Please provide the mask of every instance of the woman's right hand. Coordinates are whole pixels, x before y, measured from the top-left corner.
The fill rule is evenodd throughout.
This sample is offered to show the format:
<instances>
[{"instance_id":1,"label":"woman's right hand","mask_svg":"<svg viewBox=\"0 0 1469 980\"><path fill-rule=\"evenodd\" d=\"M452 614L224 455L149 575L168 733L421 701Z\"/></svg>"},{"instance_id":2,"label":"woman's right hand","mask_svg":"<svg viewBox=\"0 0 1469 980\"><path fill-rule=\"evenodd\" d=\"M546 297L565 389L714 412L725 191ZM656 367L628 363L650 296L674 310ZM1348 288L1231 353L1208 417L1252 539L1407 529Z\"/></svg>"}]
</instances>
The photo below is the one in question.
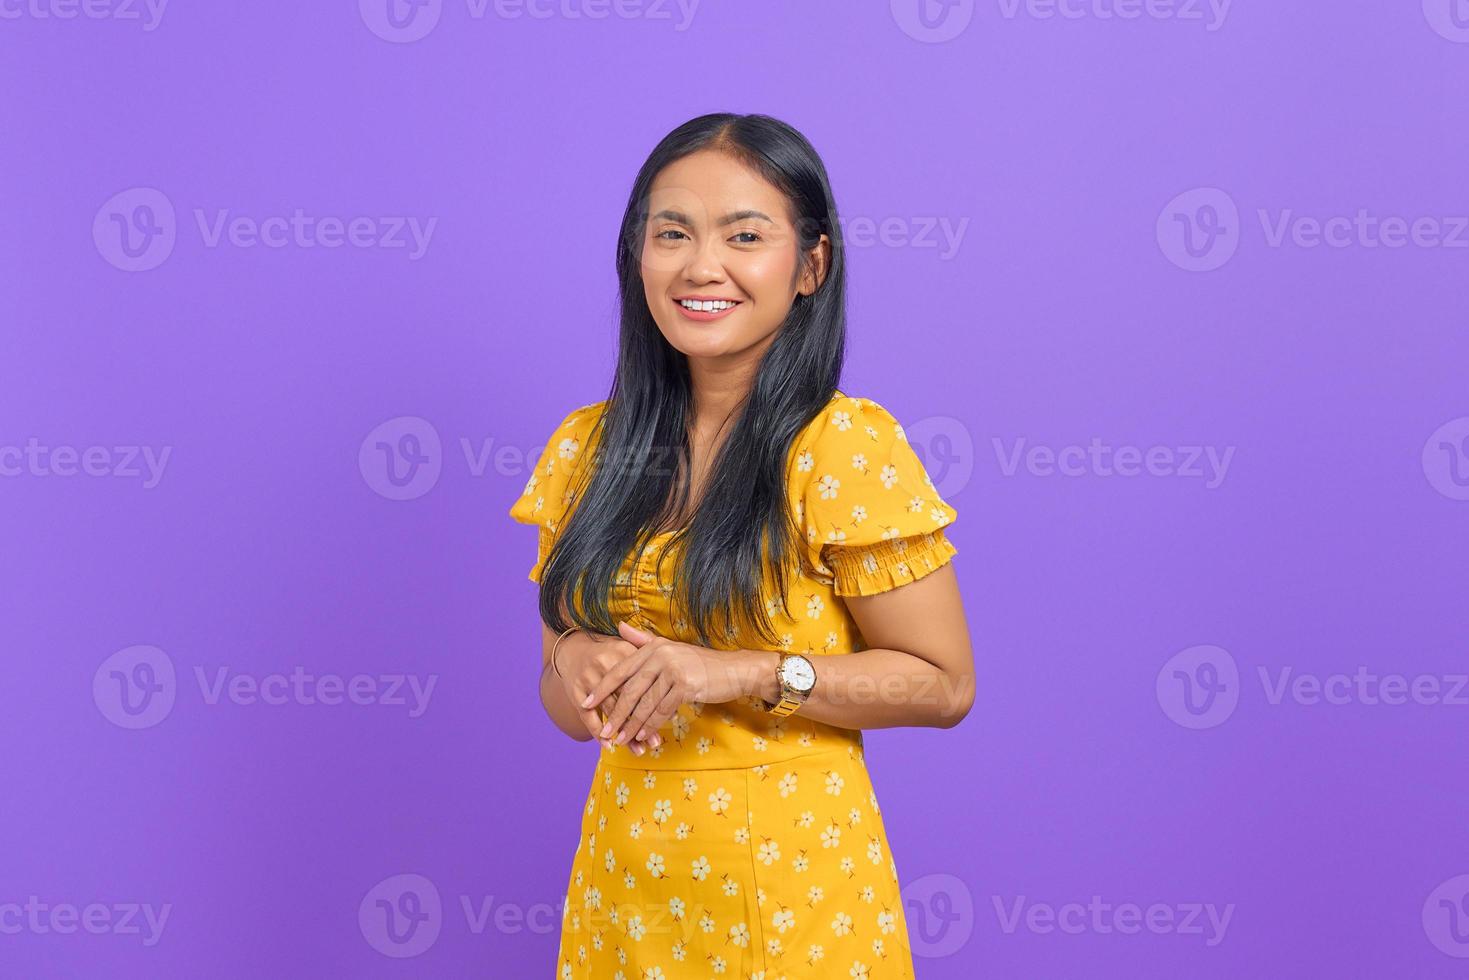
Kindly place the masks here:
<instances>
[{"instance_id":1,"label":"woman's right hand","mask_svg":"<svg viewBox=\"0 0 1469 980\"><path fill-rule=\"evenodd\" d=\"M593 709L583 709L578 706L610 670L624 659L637 653L637 647L620 637L595 633L582 629L565 636L554 654L565 692L592 736L608 748L612 748L611 739L602 737L601 732L607 718L611 717L616 705L617 692L612 693ZM653 731L646 739L628 741L627 746L635 756L660 744L660 735Z\"/></svg>"}]
</instances>

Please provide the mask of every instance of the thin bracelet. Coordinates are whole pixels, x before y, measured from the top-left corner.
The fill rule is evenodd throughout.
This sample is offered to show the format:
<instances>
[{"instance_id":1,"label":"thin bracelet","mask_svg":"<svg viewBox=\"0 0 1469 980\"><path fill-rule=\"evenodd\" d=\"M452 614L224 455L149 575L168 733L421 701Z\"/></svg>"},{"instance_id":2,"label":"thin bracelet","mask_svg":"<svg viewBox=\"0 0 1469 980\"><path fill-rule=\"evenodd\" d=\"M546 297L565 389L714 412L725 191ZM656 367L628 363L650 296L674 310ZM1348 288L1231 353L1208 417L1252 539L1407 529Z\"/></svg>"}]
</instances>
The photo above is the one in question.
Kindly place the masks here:
<instances>
[{"instance_id":1,"label":"thin bracelet","mask_svg":"<svg viewBox=\"0 0 1469 980\"><path fill-rule=\"evenodd\" d=\"M558 638L553 648L550 659L554 673L559 677L564 678L556 661L556 653L562 640L572 632L581 628L574 626L562 632Z\"/></svg>"}]
</instances>

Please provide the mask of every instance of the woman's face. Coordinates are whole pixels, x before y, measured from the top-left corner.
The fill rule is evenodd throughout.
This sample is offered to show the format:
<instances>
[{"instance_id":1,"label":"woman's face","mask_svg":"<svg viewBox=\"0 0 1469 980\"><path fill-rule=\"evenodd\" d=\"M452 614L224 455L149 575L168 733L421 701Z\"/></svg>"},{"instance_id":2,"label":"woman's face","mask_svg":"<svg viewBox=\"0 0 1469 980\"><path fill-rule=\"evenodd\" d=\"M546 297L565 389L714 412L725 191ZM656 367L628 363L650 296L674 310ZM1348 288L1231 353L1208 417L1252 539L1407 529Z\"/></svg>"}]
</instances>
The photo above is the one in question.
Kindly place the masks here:
<instances>
[{"instance_id":1,"label":"woman's face","mask_svg":"<svg viewBox=\"0 0 1469 980\"><path fill-rule=\"evenodd\" d=\"M663 168L651 186L641 263L646 299L653 318L670 345L691 358L717 358L764 351L787 316L796 295L813 293L824 274L827 236L812 250L817 264L797 277L799 240L783 192L727 153L705 150L692 153Z\"/></svg>"}]
</instances>

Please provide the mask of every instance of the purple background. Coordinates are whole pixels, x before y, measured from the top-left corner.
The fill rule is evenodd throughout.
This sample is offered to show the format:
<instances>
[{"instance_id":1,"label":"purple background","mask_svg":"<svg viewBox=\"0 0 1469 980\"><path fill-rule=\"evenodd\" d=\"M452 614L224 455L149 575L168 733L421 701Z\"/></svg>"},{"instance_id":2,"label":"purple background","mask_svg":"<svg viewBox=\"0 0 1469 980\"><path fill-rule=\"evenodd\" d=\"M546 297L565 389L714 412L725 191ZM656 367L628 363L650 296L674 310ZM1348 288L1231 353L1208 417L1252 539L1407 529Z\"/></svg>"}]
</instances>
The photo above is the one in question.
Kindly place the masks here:
<instances>
[{"instance_id":1,"label":"purple background","mask_svg":"<svg viewBox=\"0 0 1469 980\"><path fill-rule=\"evenodd\" d=\"M961 5L927 35L911 2L701 2L687 23L676 5L632 2L598 20L592 0L567 0L545 19L446 1L424 37L404 43L370 1L170 4L155 26L115 17L61 19L66 0L28 0L0 17L0 524L5 698L0 718L0 977L548 977L594 748L559 736L536 702L535 533L505 516L546 436L569 409L605 396L615 343L614 233L635 170L665 131L707 110L767 111L801 128L825 157L848 234L891 218L886 241L851 242L850 360L843 388L879 400L906 423L959 518L952 531L980 675L977 704L959 729L872 731L868 757L904 885L920 977L1453 977L1468 973L1467 693L1386 705L1352 688L1342 704L1312 703L1309 687L1272 697L1280 675L1396 674L1452 692L1469 636L1469 331L1466 320L1469 3L1286 4L1237 1L1221 19L1205 5L1075 2L1070 18L1006 0ZM209 241L194 217L292 215L437 220L426 249ZM261 678L299 668L314 675L437 678L425 712L386 703L245 703L202 690L195 671ZM1232 908L1227 930L1119 933L1089 914L1074 935L1010 912L1092 901ZM421 874L441 897L437 937L415 958L398 957L359 905ZM140 644L176 671L171 710L129 730L110 672ZM1161 475L1059 474L1034 455L1008 467L1016 443L1056 451L1092 441L1155 453ZM1331 247L1276 222L1358 215L1419 221L1417 238L1394 248L1355 226ZM130 447L170 453L161 477L88 475L62 457L15 464L30 441L92 453L94 474L128 468ZM108 905L103 934L59 933L4 909L33 897L49 905ZM144 220L150 199L157 229L147 271L128 271L115 218ZM370 432L423 457L417 484L396 490ZM171 907L159 941L115 928L129 902ZM1193 445L1232 453L1223 480L1178 474ZM1203 715L1173 671L1226 685ZM936 222L963 233L954 250L924 230Z\"/></svg>"}]
</instances>

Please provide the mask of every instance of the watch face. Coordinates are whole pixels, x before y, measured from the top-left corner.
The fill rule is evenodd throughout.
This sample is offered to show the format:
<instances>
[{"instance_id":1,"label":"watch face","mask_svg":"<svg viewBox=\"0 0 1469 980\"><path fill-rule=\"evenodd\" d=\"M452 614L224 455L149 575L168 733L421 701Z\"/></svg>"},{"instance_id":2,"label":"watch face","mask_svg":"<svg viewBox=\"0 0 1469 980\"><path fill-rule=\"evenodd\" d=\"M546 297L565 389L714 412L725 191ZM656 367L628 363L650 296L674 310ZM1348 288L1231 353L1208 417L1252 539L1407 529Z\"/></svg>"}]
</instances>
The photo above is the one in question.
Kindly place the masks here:
<instances>
[{"instance_id":1,"label":"watch face","mask_svg":"<svg viewBox=\"0 0 1469 980\"><path fill-rule=\"evenodd\" d=\"M782 667L782 678L791 687L799 691L808 692L814 687L815 677L813 665L805 658L798 656L787 657Z\"/></svg>"}]
</instances>

